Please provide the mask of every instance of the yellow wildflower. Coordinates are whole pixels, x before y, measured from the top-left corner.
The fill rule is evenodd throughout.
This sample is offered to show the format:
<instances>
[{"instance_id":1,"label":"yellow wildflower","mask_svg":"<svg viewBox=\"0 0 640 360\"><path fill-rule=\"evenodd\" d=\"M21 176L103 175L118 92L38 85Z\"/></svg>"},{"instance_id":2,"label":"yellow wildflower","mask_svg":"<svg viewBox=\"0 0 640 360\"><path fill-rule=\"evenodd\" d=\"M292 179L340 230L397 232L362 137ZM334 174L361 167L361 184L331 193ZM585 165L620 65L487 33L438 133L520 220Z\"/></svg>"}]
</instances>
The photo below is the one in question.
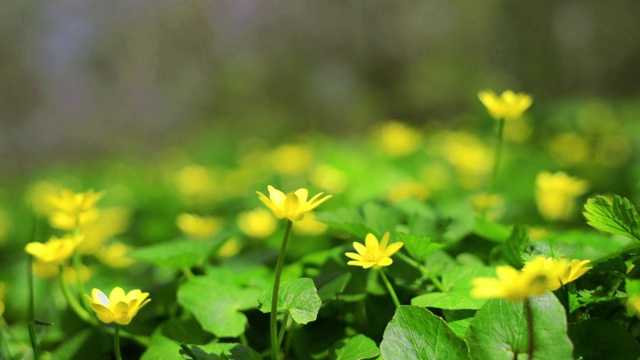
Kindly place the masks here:
<instances>
[{"instance_id":1,"label":"yellow wildflower","mask_svg":"<svg viewBox=\"0 0 640 360\"><path fill-rule=\"evenodd\" d=\"M113 268L123 268L127 267L131 265L136 261L126 256L133 248L119 241L115 241L108 245L103 246L102 249L95 254L98 259L104 264Z\"/></svg>"},{"instance_id":2,"label":"yellow wildflower","mask_svg":"<svg viewBox=\"0 0 640 360\"><path fill-rule=\"evenodd\" d=\"M213 196L216 186L212 172L204 166L196 165L188 165L178 171L175 177L175 181L178 191L183 195L191 199L202 200L208 199Z\"/></svg>"},{"instance_id":3,"label":"yellow wildflower","mask_svg":"<svg viewBox=\"0 0 640 360\"><path fill-rule=\"evenodd\" d=\"M511 120L519 117L529 108L532 103L532 98L528 95L524 93L515 93L510 90L506 90L499 97L492 91L482 91L478 93L478 97L483 104L488 110L491 116L496 119L500 119Z\"/></svg>"},{"instance_id":4,"label":"yellow wildflower","mask_svg":"<svg viewBox=\"0 0 640 360\"><path fill-rule=\"evenodd\" d=\"M271 162L272 168L277 172L289 176L301 175L308 171L313 161L314 154L313 153L312 148L306 145L294 144L287 144L277 147L271 154Z\"/></svg>"},{"instance_id":5,"label":"yellow wildflower","mask_svg":"<svg viewBox=\"0 0 640 360\"><path fill-rule=\"evenodd\" d=\"M323 190L334 193L339 193L343 192L347 185L347 179L344 173L339 169L327 164L321 164L314 168L310 175L310 180L314 185Z\"/></svg>"},{"instance_id":6,"label":"yellow wildflower","mask_svg":"<svg viewBox=\"0 0 640 360\"><path fill-rule=\"evenodd\" d=\"M220 218L207 216L201 216L184 213L178 215L176 219L176 223L179 229L187 236L199 239L207 239L219 232L222 227L223 222Z\"/></svg>"},{"instance_id":7,"label":"yellow wildflower","mask_svg":"<svg viewBox=\"0 0 640 360\"><path fill-rule=\"evenodd\" d=\"M383 151L392 156L405 156L413 153L418 149L422 142L422 134L418 131L401 122L395 121L390 121L383 124L378 131L376 140L379 144Z\"/></svg>"},{"instance_id":8,"label":"yellow wildflower","mask_svg":"<svg viewBox=\"0 0 640 360\"><path fill-rule=\"evenodd\" d=\"M242 245L238 239L232 238L224 243L219 249L216 255L220 258L227 258L232 257L238 254L242 248Z\"/></svg>"},{"instance_id":9,"label":"yellow wildflower","mask_svg":"<svg viewBox=\"0 0 640 360\"><path fill-rule=\"evenodd\" d=\"M333 196L331 194L321 198L322 192L315 195L311 199L307 200L309 190L302 188L286 195L281 191L276 189L269 185L268 187L269 195L269 199L262 192L257 192L259 198L272 212L277 218L281 219L286 218L291 221L299 221L303 219L305 214L314 209Z\"/></svg>"},{"instance_id":10,"label":"yellow wildflower","mask_svg":"<svg viewBox=\"0 0 640 360\"><path fill-rule=\"evenodd\" d=\"M131 213L129 209L121 207L108 207L100 210L97 220L89 223L81 225L81 233L86 237L78 247L78 251L82 254L95 254L102 250L104 242L116 235L122 234L128 229L130 221Z\"/></svg>"},{"instance_id":11,"label":"yellow wildflower","mask_svg":"<svg viewBox=\"0 0 640 360\"><path fill-rule=\"evenodd\" d=\"M503 214L504 210L504 200L500 195L496 194L489 194L485 192L482 192L471 197L471 202L478 216L485 215L487 219L495 220L499 218Z\"/></svg>"},{"instance_id":12,"label":"yellow wildflower","mask_svg":"<svg viewBox=\"0 0 640 360\"><path fill-rule=\"evenodd\" d=\"M425 200L429 195L429 189L422 183L418 181L414 180L407 180L394 185L387 193L387 198L390 202L395 203L399 202L403 200L411 198L419 200Z\"/></svg>"},{"instance_id":13,"label":"yellow wildflower","mask_svg":"<svg viewBox=\"0 0 640 360\"><path fill-rule=\"evenodd\" d=\"M53 210L49 220L52 227L64 230L73 230L77 228L82 224L94 221L98 218L98 212L93 206L104 196L105 192L95 193L92 189L82 193L75 193L68 189L64 189L56 195L50 195L47 199Z\"/></svg>"},{"instance_id":14,"label":"yellow wildflower","mask_svg":"<svg viewBox=\"0 0 640 360\"><path fill-rule=\"evenodd\" d=\"M570 261L565 258L557 259L549 257L538 256L525 264L523 271L527 271L528 268L535 267L541 267L552 273L556 273L557 277L549 279L549 289L554 291L566 284L575 280L592 268L584 266L591 261L574 259Z\"/></svg>"},{"instance_id":15,"label":"yellow wildflower","mask_svg":"<svg viewBox=\"0 0 640 360\"><path fill-rule=\"evenodd\" d=\"M58 276L60 272L59 269L59 264L55 263L49 263L40 261L36 259L36 260L32 262L32 269L34 274L40 277L45 278L50 278Z\"/></svg>"},{"instance_id":16,"label":"yellow wildflower","mask_svg":"<svg viewBox=\"0 0 640 360\"><path fill-rule=\"evenodd\" d=\"M479 138L472 134L464 132L445 132L440 135L442 144L440 149L444 157L455 169L458 175L460 181L465 188L475 188L485 184L485 178L489 175L492 168L493 160L493 154L485 144Z\"/></svg>"},{"instance_id":17,"label":"yellow wildflower","mask_svg":"<svg viewBox=\"0 0 640 360\"><path fill-rule=\"evenodd\" d=\"M240 229L243 233L250 237L257 238L265 238L273 234L277 227L277 222L267 210L260 208L243 212L238 215L237 222Z\"/></svg>"},{"instance_id":18,"label":"yellow wildflower","mask_svg":"<svg viewBox=\"0 0 640 360\"><path fill-rule=\"evenodd\" d=\"M0 281L0 318L3 314L5 309L4 298L5 295L7 291L7 286L5 282Z\"/></svg>"},{"instance_id":19,"label":"yellow wildflower","mask_svg":"<svg viewBox=\"0 0 640 360\"><path fill-rule=\"evenodd\" d=\"M46 243L34 242L28 243L25 248L26 252L32 255L37 261L52 264L61 264L67 260L72 255L79 243L83 240L83 236L75 236L67 235L61 238L51 237Z\"/></svg>"},{"instance_id":20,"label":"yellow wildflower","mask_svg":"<svg viewBox=\"0 0 640 360\"><path fill-rule=\"evenodd\" d=\"M575 213L576 207L575 201L577 197L585 193L588 189L588 185L586 181L568 176L565 172L558 172L554 174L547 172L540 172L536 178L536 202L540 213L546 220L567 220Z\"/></svg>"},{"instance_id":21,"label":"yellow wildflower","mask_svg":"<svg viewBox=\"0 0 640 360\"><path fill-rule=\"evenodd\" d=\"M95 287L92 291L92 296L85 295L89 302L92 309L96 314L99 320L107 324L114 322L121 325L125 325L129 324L138 311L152 300L147 299L149 293L136 289L125 294L124 290L120 287L115 287L108 297L101 291Z\"/></svg>"},{"instance_id":22,"label":"yellow wildflower","mask_svg":"<svg viewBox=\"0 0 640 360\"><path fill-rule=\"evenodd\" d=\"M396 252L404 245L403 242L396 242L388 245L389 237L389 232L386 232L379 243L378 240L371 232L365 238L365 245L354 241L353 245L357 253L349 252L345 253L346 256L353 259L347 263L348 265L361 266L366 269L372 267L376 269L384 266L388 266L392 264L391 256Z\"/></svg>"},{"instance_id":23,"label":"yellow wildflower","mask_svg":"<svg viewBox=\"0 0 640 360\"><path fill-rule=\"evenodd\" d=\"M303 220L296 222L293 228L293 231L298 234L313 236L322 234L327 230L328 226L322 222L316 220L316 215L312 212L306 215Z\"/></svg>"}]
</instances>

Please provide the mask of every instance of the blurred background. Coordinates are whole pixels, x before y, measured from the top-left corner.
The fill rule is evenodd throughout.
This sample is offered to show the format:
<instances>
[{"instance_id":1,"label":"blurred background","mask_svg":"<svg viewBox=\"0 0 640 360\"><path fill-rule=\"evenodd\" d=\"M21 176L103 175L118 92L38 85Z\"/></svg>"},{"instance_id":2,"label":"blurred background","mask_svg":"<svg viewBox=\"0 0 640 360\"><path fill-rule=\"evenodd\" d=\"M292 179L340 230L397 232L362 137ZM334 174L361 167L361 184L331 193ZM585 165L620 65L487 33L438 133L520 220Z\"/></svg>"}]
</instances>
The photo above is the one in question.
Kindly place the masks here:
<instances>
[{"instance_id":1,"label":"blurred background","mask_svg":"<svg viewBox=\"0 0 640 360\"><path fill-rule=\"evenodd\" d=\"M370 124L391 118L418 125L434 120L464 121L465 114L484 112L475 94L483 89L526 91L534 96L533 114L543 118L542 107L568 101L598 99L608 101L635 102L640 92L640 3L636 0L525 1L513 0L337 1L226 0L203 2L168 0L27 0L3 2L0 12L0 164L7 174L24 174L39 165L128 152L144 155L206 133L226 132L276 138L299 132L322 131L336 137L360 133Z\"/></svg>"}]
</instances>

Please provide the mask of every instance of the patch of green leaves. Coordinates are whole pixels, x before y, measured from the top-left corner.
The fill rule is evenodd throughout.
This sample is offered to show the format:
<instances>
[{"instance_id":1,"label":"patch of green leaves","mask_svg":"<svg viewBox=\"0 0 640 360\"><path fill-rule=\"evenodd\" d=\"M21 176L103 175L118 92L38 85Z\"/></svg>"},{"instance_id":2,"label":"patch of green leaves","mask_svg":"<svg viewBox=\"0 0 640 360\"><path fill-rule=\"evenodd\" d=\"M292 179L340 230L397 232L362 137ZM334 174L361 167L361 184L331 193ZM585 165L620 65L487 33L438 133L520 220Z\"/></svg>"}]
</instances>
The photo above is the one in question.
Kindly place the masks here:
<instances>
[{"instance_id":1,"label":"patch of green leaves","mask_svg":"<svg viewBox=\"0 0 640 360\"><path fill-rule=\"evenodd\" d=\"M201 241L181 239L148 246L135 249L128 253L127 257L143 262L175 269L188 268L202 263L220 243L221 238L216 241Z\"/></svg>"},{"instance_id":2,"label":"patch of green leaves","mask_svg":"<svg viewBox=\"0 0 640 360\"><path fill-rule=\"evenodd\" d=\"M477 299L470 296L470 292L472 287L471 280L477 277L488 277L496 275L493 267L475 266L456 266L448 269L442 274L442 280L443 292L431 292L415 297L411 301L411 305L438 308L451 310L470 309L478 309L482 307L486 301L485 299Z\"/></svg>"},{"instance_id":3,"label":"patch of green leaves","mask_svg":"<svg viewBox=\"0 0 640 360\"><path fill-rule=\"evenodd\" d=\"M523 302L512 302L501 299L493 299L488 301L477 313L471 322L466 337L473 360L515 359L519 356L527 354L529 349L527 323ZM567 325L565 312L563 307L553 294L549 293L541 296L535 296L531 298L535 336L535 359L541 359L572 360L572 345L567 335Z\"/></svg>"},{"instance_id":4,"label":"patch of green leaves","mask_svg":"<svg viewBox=\"0 0 640 360\"><path fill-rule=\"evenodd\" d=\"M340 341L329 350L330 359L335 360L363 360L372 358L377 356L381 353L376 344L373 340L362 334L359 334Z\"/></svg>"},{"instance_id":5,"label":"patch of green leaves","mask_svg":"<svg viewBox=\"0 0 640 360\"><path fill-rule=\"evenodd\" d=\"M640 241L640 216L635 208L628 199L614 195L611 202L606 198L602 196L598 196L588 200L584 207L585 209L584 216L588 219L587 223L597 229L614 234L619 235Z\"/></svg>"}]
</instances>

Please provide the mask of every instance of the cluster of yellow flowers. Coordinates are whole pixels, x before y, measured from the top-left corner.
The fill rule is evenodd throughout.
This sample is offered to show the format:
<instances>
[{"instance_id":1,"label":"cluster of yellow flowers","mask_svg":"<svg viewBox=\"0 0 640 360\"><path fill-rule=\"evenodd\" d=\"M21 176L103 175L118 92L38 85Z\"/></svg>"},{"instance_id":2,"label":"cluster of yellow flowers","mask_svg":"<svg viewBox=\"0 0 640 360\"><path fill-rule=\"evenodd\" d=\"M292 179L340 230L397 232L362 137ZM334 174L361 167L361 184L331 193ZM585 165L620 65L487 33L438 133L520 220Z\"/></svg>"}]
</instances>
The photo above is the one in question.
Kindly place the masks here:
<instances>
[{"instance_id":1,"label":"cluster of yellow flowers","mask_svg":"<svg viewBox=\"0 0 640 360\"><path fill-rule=\"evenodd\" d=\"M524 267L520 271L508 265L498 266L496 270L497 278L477 278L472 281L474 287L471 292L472 296L479 298L501 298L516 302L522 301L531 296L541 295L548 291L553 291L570 282L574 281L592 268L587 266L590 260L568 260L564 258L557 259L540 255L525 263Z\"/></svg>"}]
</instances>

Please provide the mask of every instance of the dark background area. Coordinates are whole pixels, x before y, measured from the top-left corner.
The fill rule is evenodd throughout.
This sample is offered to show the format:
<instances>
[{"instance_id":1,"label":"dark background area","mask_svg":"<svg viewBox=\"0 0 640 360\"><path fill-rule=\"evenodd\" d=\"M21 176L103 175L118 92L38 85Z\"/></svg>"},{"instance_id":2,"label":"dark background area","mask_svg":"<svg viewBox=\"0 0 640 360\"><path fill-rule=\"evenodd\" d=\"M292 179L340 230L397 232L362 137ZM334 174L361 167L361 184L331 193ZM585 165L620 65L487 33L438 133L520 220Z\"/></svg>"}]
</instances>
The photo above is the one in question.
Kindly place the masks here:
<instances>
[{"instance_id":1,"label":"dark background area","mask_svg":"<svg viewBox=\"0 0 640 360\"><path fill-rule=\"evenodd\" d=\"M435 119L453 121L481 108L475 94L482 89L525 91L532 94L538 107L576 100L635 101L640 91L640 2L634 0L528 1L506 0L480 1L463 0L441 1L328 1L234 0L203 2L160 0L28 0L3 2L0 14L0 165L8 169L25 169L37 165L124 152L147 153L198 134L223 131L278 139L292 133L320 130L335 136L355 135L369 125L391 117L419 125Z\"/></svg>"}]
</instances>

